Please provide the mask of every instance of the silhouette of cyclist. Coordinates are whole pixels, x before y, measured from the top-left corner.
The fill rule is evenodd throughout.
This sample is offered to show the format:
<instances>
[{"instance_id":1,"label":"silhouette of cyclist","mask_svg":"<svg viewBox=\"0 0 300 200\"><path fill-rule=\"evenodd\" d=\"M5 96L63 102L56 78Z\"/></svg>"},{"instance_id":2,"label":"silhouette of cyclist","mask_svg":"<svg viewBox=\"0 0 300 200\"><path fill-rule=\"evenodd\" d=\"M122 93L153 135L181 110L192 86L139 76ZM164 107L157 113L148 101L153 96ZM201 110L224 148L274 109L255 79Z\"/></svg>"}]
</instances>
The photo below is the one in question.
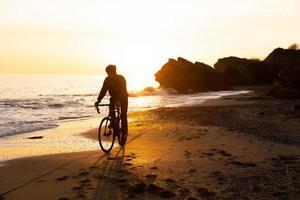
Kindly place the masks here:
<instances>
[{"instance_id":1,"label":"silhouette of cyclist","mask_svg":"<svg viewBox=\"0 0 300 200\"><path fill-rule=\"evenodd\" d=\"M116 73L116 66L114 65L108 65L106 68L106 72L108 76L104 79L103 85L96 102L95 101L95 106L97 106L101 101L108 91L110 96L110 104L109 111L110 117L111 115L114 120L115 114L114 110L116 106L120 106L121 108L121 121L122 131L128 132L127 120L128 100L128 94L126 86L126 81L124 77L123 76Z\"/></svg>"}]
</instances>

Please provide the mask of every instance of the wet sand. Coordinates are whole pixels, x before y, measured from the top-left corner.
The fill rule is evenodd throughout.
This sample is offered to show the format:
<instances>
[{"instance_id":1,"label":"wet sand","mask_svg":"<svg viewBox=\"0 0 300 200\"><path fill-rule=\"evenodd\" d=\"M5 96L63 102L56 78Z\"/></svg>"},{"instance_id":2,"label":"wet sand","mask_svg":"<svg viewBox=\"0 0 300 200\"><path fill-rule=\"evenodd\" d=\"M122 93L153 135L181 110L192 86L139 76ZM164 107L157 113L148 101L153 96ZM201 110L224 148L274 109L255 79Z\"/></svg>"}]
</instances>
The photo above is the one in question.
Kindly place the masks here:
<instances>
[{"instance_id":1,"label":"wet sand","mask_svg":"<svg viewBox=\"0 0 300 200\"><path fill-rule=\"evenodd\" d=\"M299 100L277 100L264 95L265 89L259 89L254 93L246 94L208 101L198 106L173 108L162 108L149 111L130 113L131 120L129 127L129 137L125 148L115 147L110 155L104 155L100 150L77 153L60 154L20 159L10 161L0 168L0 193L3 199L137 199L267 199L300 199L300 146L299 133L300 121ZM83 135L87 137L96 139L97 130L93 129Z\"/></svg>"}]
</instances>

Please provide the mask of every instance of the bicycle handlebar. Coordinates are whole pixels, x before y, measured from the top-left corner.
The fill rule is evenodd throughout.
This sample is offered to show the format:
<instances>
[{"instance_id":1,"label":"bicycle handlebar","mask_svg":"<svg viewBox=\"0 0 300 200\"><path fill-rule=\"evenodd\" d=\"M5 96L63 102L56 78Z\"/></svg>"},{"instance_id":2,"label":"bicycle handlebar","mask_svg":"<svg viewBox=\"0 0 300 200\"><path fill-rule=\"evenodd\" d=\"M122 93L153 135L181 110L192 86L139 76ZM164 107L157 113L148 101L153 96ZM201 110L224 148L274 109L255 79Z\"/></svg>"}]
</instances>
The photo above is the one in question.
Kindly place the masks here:
<instances>
[{"instance_id":1,"label":"bicycle handlebar","mask_svg":"<svg viewBox=\"0 0 300 200\"><path fill-rule=\"evenodd\" d=\"M100 114L100 112L99 107L104 106L110 106L110 104L98 104L96 101L95 106L96 109L98 114Z\"/></svg>"}]
</instances>

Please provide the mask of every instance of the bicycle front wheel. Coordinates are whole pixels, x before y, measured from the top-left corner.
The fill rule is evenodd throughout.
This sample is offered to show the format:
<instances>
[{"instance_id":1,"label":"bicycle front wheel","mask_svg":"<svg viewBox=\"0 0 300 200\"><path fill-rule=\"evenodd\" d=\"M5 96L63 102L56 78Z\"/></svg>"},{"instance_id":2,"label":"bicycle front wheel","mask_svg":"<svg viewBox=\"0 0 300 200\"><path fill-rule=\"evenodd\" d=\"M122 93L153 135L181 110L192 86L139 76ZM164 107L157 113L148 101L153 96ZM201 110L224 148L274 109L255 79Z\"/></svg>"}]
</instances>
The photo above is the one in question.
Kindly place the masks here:
<instances>
[{"instance_id":1,"label":"bicycle front wheel","mask_svg":"<svg viewBox=\"0 0 300 200\"><path fill-rule=\"evenodd\" d=\"M99 144L103 152L104 151L105 153L109 153L112 148L113 148L115 137L115 135L112 127L109 127L109 126L111 123L111 121L109 117L104 117L106 118L103 118L100 124L98 132L98 136Z\"/></svg>"}]
</instances>

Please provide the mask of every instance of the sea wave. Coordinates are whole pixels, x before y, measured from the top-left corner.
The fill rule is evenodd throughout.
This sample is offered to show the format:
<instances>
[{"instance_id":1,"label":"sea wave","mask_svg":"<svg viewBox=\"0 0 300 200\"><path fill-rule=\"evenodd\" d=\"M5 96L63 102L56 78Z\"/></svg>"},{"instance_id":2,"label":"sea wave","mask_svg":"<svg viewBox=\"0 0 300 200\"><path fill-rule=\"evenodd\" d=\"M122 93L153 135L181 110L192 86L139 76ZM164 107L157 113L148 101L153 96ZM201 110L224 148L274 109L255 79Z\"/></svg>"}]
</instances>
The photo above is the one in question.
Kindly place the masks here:
<instances>
[{"instance_id":1,"label":"sea wave","mask_svg":"<svg viewBox=\"0 0 300 200\"><path fill-rule=\"evenodd\" d=\"M98 116L94 108L94 101L96 100L97 94L89 93L83 93L81 94L75 93L73 94L63 95L59 94L49 95L39 95L34 97L30 96L26 98L0 98L0 137L45 129L56 128L62 121L76 120L96 116ZM129 93L129 111L147 110L160 107L171 106L182 106L186 105L197 104L207 99L211 99L226 95L237 94L242 91L229 91L205 93L201 93L190 95L176 95L177 91L150 87L148 87L142 90ZM107 95L102 102L109 102L109 97ZM108 110L103 109L102 115L107 114Z\"/></svg>"},{"instance_id":2,"label":"sea wave","mask_svg":"<svg viewBox=\"0 0 300 200\"><path fill-rule=\"evenodd\" d=\"M58 123L46 121L31 121L25 122L27 121L20 122L22 121L18 121L13 123L2 124L0 125L1 135L0 133L0 138L3 137L17 134L31 132L41 130L54 128L58 126Z\"/></svg>"},{"instance_id":3,"label":"sea wave","mask_svg":"<svg viewBox=\"0 0 300 200\"><path fill-rule=\"evenodd\" d=\"M135 97L148 96L161 95L178 94L178 93L175 89L169 88L157 88L151 87L147 87L143 89L142 90L132 91L129 92L129 97Z\"/></svg>"}]
</instances>

